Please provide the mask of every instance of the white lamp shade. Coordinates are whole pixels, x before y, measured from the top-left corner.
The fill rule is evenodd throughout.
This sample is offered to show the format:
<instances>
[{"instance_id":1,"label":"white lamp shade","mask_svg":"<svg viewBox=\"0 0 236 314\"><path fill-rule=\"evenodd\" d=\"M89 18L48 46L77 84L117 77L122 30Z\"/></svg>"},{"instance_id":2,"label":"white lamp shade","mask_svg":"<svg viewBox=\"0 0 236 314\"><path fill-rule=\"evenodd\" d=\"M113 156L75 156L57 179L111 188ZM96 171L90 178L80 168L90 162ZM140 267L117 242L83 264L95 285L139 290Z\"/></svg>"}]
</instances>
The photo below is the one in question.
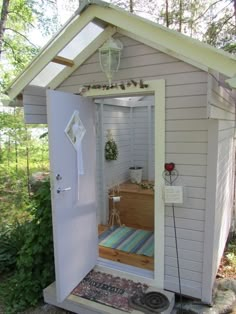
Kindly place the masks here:
<instances>
[{"instance_id":1,"label":"white lamp shade","mask_svg":"<svg viewBox=\"0 0 236 314\"><path fill-rule=\"evenodd\" d=\"M120 63L120 59L122 47L122 45L120 41L116 41L112 38L110 38L99 50L99 56L101 69L106 75L109 81L110 86L111 85L111 81L112 79L113 73L118 71Z\"/></svg>"}]
</instances>

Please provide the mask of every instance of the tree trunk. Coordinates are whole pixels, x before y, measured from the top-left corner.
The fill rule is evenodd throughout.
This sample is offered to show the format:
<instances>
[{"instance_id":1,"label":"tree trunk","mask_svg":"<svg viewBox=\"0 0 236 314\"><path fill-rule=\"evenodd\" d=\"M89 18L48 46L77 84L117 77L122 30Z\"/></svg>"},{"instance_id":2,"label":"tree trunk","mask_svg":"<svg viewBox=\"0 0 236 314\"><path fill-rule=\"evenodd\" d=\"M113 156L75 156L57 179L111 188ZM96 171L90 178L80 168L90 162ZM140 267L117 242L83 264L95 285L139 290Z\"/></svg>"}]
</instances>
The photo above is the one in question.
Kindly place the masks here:
<instances>
[{"instance_id":1,"label":"tree trunk","mask_svg":"<svg viewBox=\"0 0 236 314\"><path fill-rule=\"evenodd\" d=\"M10 135L8 135L8 146L7 155L7 159L8 171L10 168L10 158L11 146L11 142Z\"/></svg>"},{"instance_id":2,"label":"tree trunk","mask_svg":"<svg viewBox=\"0 0 236 314\"><path fill-rule=\"evenodd\" d=\"M10 2L10 0L3 0L2 8L1 12L0 27L0 58L1 60L2 48L3 44L3 40L6 24L8 15L8 11Z\"/></svg>"},{"instance_id":3,"label":"tree trunk","mask_svg":"<svg viewBox=\"0 0 236 314\"><path fill-rule=\"evenodd\" d=\"M129 2L130 12L133 13L134 11L133 4L133 0L130 0Z\"/></svg>"},{"instance_id":4,"label":"tree trunk","mask_svg":"<svg viewBox=\"0 0 236 314\"><path fill-rule=\"evenodd\" d=\"M28 192L28 196L30 196L30 172L29 155L29 144L28 129L26 125L25 125L26 141L26 163L27 179L27 184Z\"/></svg>"},{"instance_id":5,"label":"tree trunk","mask_svg":"<svg viewBox=\"0 0 236 314\"><path fill-rule=\"evenodd\" d=\"M181 32L182 32L182 23L183 13L183 9L182 0L179 0L179 27L178 31Z\"/></svg>"},{"instance_id":6,"label":"tree trunk","mask_svg":"<svg viewBox=\"0 0 236 314\"><path fill-rule=\"evenodd\" d=\"M15 154L15 163L16 175L18 172L18 149L17 136L17 132L15 127L14 132L14 138ZM16 122L16 107L14 107L14 116Z\"/></svg>"},{"instance_id":7,"label":"tree trunk","mask_svg":"<svg viewBox=\"0 0 236 314\"><path fill-rule=\"evenodd\" d=\"M169 4L168 0L165 0L165 13L166 23L166 27L169 27Z\"/></svg>"},{"instance_id":8,"label":"tree trunk","mask_svg":"<svg viewBox=\"0 0 236 314\"><path fill-rule=\"evenodd\" d=\"M234 0L234 11L235 21L235 25L236 23L236 0Z\"/></svg>"}]
</instances>

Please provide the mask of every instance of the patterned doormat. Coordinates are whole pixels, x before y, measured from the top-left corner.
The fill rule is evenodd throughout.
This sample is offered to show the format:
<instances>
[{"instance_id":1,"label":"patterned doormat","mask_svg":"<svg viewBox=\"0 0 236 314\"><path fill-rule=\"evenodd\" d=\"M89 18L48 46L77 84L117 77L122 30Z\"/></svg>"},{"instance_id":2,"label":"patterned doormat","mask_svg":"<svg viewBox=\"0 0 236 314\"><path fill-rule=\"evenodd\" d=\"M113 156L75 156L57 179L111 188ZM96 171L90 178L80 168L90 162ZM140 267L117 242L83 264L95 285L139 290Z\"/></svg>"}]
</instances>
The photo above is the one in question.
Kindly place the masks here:
<instances>
[{"instance_id":1,"label":"patterned doormat","mask_svg":"<svg viewBox=\"0 0 236 314\"><path fill-rule=\"evenodd\" d=\"M129 304L129 300L131 297L140 293L141 294L148 289L147 285L122 278L113 276L112 275L92 270L83 280L73 291L72 294L85 298L89 300L103 304L124 311L129 312L133 311Z\"/></svg>"}]
</instances>

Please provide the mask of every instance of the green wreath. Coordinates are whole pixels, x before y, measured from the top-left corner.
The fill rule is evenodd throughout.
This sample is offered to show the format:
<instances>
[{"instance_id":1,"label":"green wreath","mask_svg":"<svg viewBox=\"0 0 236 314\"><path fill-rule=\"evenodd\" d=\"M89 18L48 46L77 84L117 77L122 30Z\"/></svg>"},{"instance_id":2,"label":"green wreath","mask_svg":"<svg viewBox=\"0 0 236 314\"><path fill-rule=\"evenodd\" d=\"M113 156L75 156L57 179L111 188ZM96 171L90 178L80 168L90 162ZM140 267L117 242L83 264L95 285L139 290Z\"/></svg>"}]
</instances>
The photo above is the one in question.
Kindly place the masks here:
<instances>
[{"instance_id":1,"label":"green wreath","mask_svg":"<svg viewBox=\"0 0 236 314\"><path fill-rule=\"evenodd\" d=\"M108 140L105 145L105 159L108 160L117 160L118 156L118 149L117 145L113 139L109 140Z\"/></svg>"}]
</instances>

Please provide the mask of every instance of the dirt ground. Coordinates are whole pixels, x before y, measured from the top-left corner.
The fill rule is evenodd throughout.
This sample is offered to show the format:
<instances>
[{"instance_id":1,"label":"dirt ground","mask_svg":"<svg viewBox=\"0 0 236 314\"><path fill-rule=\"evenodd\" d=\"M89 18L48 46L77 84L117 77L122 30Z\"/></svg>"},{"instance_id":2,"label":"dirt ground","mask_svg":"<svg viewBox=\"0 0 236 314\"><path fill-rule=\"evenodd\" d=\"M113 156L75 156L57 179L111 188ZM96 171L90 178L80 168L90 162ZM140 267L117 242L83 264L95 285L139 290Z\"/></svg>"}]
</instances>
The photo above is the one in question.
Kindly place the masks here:
<instances>
[{"instance_id":1,"label":"dirt ground","mask_svg":"<svg viewBox=\"0 0 236 314\"><path fill-rule=\"evenodd\" d=\"M221 260L220 266L219 267L217 275L217 278L227 278L236 279L236 265L232 263L230 263L228 259L224 256Z\"/></svg>"}]
</instances>

